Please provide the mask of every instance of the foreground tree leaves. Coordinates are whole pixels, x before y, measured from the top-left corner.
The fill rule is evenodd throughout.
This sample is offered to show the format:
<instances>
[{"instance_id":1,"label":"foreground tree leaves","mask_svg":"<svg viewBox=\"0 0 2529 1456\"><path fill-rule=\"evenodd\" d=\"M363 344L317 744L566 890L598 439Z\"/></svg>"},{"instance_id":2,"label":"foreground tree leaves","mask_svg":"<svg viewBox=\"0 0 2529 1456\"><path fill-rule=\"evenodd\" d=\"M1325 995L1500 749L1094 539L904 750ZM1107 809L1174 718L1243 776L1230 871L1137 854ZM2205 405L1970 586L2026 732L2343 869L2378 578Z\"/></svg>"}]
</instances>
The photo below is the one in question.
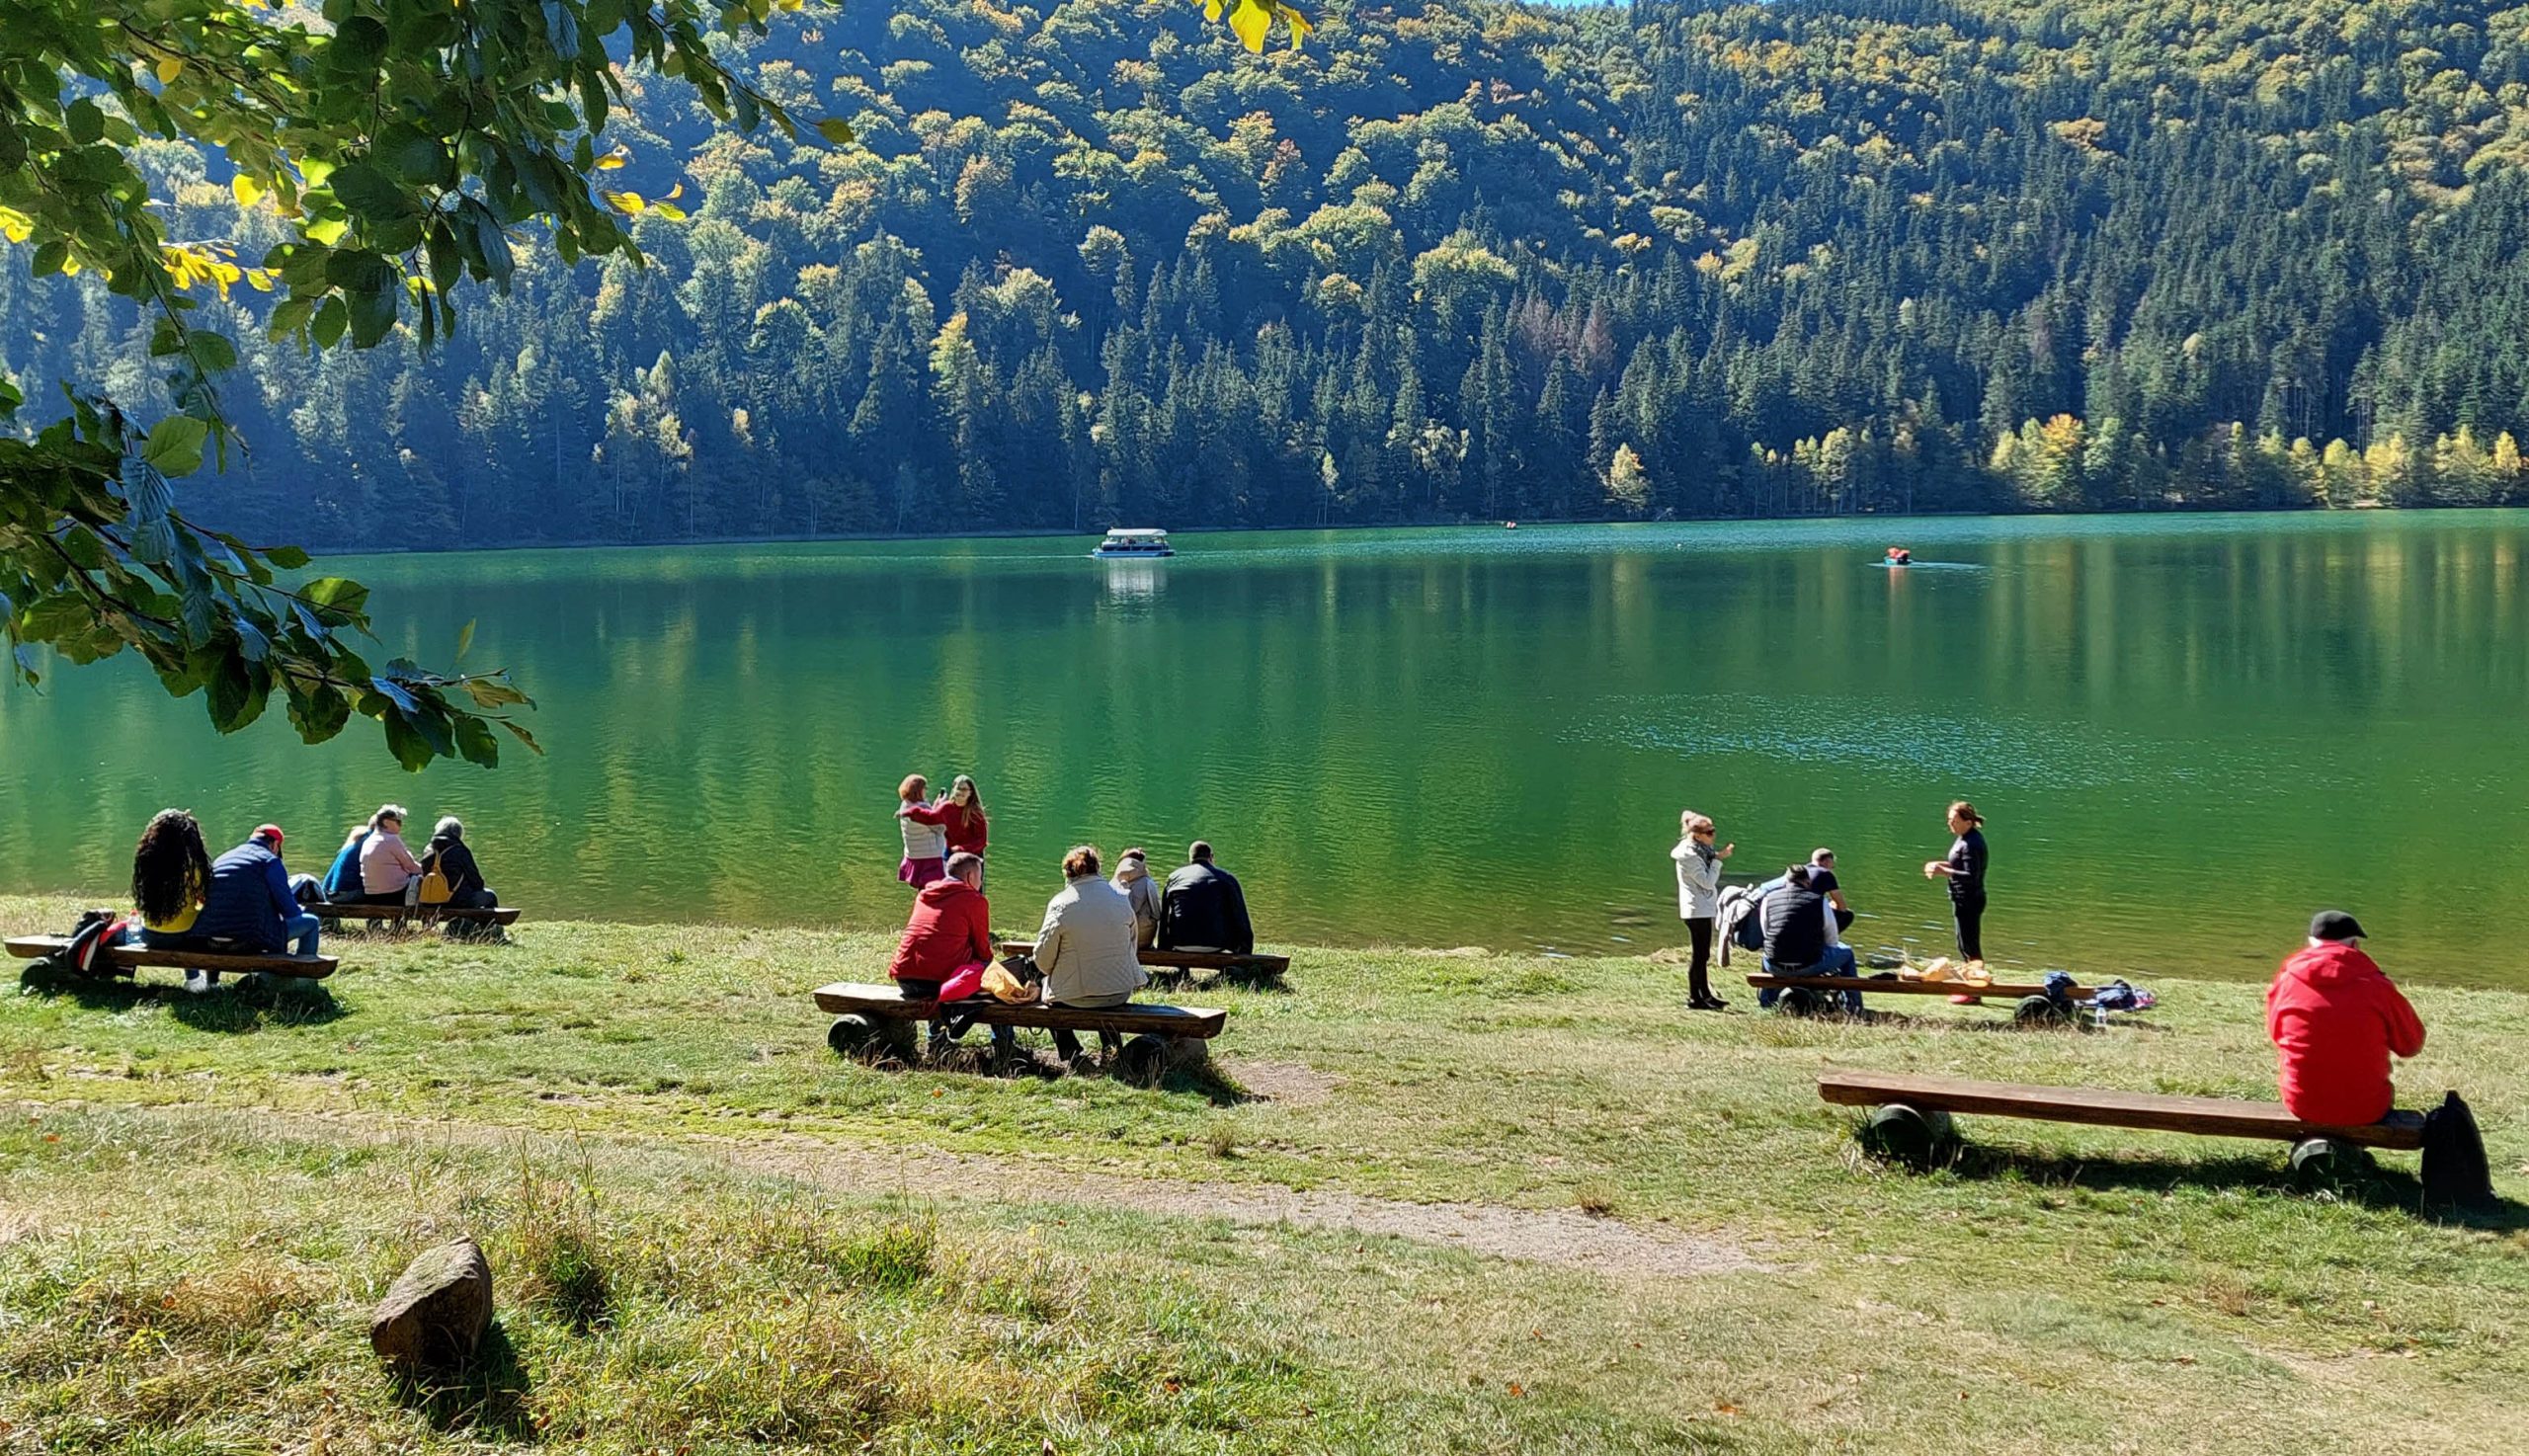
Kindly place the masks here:
<instances>
[{"instance_id":1,"label":"foreground tree leaves","mask_svg":"<svg viewBox=\"0 0 2529 1456\"><path fill-rule=\"evenodd\" d=\"M28 438L0 439L0 579L17 672L32 681L47 645L75 664L136 647L178 695L204 690L214 725L228 732L258 718L277 690L310 742L333 736L354 712L379 720L398 762L414 769L441 756L495 763L495 723L533 747L525 729L494 711L527 702L500 675L442 675L399 661L373 673L346 642L366 629L365 592L331 580L291 592L275 581L293 556L197 528L174 511L167 481L227 458L230 443L214 382L238 358L233 340L192 323L198 289L279 291L268 330L317 348L376 346L402 325L427 350L456 322L451 291L460 281L506 285L520 247L551 247L564 261L636 252L625 219L669 208L593 181L620 159L601 138L632 66L683 79L722 121L800 139L799 121L712 57L707 34L762 33L775 10L799 10L804 0L545 0L533 5L449 0L323 0L320 17L275 0L9 0L0 6L0 237L30 247L34 275L92 273L156 316L150 344L181 417L138 431L108 398L67 383L72 410ZM221 154L240 203L271 202L289 237L251 263L223 243L170 239L133 153L157 139L199 144ZM1297 40L1306 23L1278 0L1235 0L1224 20L1253 50L1278 16ZM0 427L25 406L21 387L0 378ZM826 143L848 143L850 126L830 118L810 129Z\"/></svg>"}]
</instances>

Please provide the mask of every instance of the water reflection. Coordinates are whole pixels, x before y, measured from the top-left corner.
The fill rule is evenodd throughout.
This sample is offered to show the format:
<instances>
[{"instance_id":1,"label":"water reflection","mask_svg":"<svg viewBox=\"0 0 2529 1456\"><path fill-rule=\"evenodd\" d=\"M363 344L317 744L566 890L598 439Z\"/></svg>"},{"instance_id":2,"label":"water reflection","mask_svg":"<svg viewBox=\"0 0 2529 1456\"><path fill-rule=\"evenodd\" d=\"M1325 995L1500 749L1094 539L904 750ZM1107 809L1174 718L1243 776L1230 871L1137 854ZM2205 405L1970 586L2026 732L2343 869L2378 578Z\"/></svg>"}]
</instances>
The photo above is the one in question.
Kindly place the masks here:
<instances>
[{"instance_id":1,"label":"water reflection","mask_svg":"<svg viewBox=\"0 0 2529 1456\"><path fill-rule=\"evenodd\" d=\"M881 926L901 919L889 795L904 772L975 773L992 808L997 920L1031 923L1066 845L1147 843L1166 863L1196 836L1217 842L1277 939L1640 949L1677 937L1667 854L1680 803L1714 813L1756 870L1834 844L1868 944L1941 942L1942 902L1917 867L1945 845L1938 806L1966 794L1996 817L1994 942L2013 957L2088 968L2259 974L2320 902L2357 907L2386 958L2407 973L2529 983L2433 907L2516 904L2529 884L2529 806L2520 792L2519 724L2529 707L2529 629L2513 608L2526 526L2507 517L1921 523L1915 550L1974 569L1874 568L1886 526L1698 526L1188 539L1175 561L1087 562L1078 542L870 544L412 558L367 563L394 650L444 657L464 620L481 621L472 662L512 666L538 695L549 759L398 774L365 734L310 752L276 717L231 740L209 735L197 702L168 702L128 664L57 676L47 696L0 690L0 886L112 894L140 822L167 803L197 808L223 842L272 817L312 856L384 798L466 817L494 881L541 914Z\"/></svg>"}]
</instances>

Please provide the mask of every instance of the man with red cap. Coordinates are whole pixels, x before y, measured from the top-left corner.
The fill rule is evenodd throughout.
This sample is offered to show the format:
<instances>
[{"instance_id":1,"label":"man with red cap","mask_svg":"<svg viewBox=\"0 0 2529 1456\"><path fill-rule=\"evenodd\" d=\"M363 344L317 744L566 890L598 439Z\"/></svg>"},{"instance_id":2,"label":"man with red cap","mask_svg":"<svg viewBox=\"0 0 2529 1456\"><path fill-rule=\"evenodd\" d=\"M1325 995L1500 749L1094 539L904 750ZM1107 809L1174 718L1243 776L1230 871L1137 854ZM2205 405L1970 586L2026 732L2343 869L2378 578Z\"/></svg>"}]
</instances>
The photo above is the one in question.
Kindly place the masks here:
<instances>
[{"instance_id":1,"label":"man with red cap","mask_svg":"<svg viewBox=\"0 0 2529 1456\"><path fill-rule=\"evenodd\" d=\"M279 825L264 824L245 843L214 860L204 906L192 935L198 942L228 940L253 953L316 955L319 942L319 921L304 911L293 897L281 852L284 835ZM196 972L188 976L188 989L199 992L215 983L216 973Z\"/></svg>"},{"instance_id":2,"label":"man with red cap","mask_svg":"<svg viewBox=\"0 0 2529 1456\"><path fill-rule=\"evenodd\" d=\"M2353 1127L2380 1121L2394 1106L2390 1056L2411 1058L2422 1051L2425 1031L2412 1008L2372 958L2354 943L2366 933L2352 915L2330 909L2314 917L2304 948L2285 959L2267 995L2268 1034L2280 1052L2280 1091L2287 1109L2302 1120L2325 1126Z\"/></svg>"}]
</instances>

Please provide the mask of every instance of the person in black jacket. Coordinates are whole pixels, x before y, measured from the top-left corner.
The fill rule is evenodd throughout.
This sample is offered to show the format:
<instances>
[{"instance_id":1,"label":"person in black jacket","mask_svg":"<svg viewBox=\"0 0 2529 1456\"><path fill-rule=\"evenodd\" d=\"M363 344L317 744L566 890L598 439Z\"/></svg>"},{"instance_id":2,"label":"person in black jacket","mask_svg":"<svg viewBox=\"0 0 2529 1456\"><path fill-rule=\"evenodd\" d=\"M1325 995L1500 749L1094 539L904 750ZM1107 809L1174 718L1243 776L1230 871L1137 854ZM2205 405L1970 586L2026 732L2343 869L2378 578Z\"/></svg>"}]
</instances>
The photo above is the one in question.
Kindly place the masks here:
<instances>
[{"instance_id":1,"label":"person in black jacket","mask_svg":"<svg viewBox=\"0 0 2529 1456\"><path fill-rule=\"evenodd\" d=\"M464 827L458 818L449 815L437 823L422 861L426 874L435 868L447 878L451 894L446 906L457 909L489 909L498 906L497 895L488 888L468 846L463 842Z\"/></svg>"},{"instance_id":2,"label":"person in black jacket","mask_svg":"<svg viewBox=\"0 0 2529 1456\"><path fill-rule=\"evenodd\" d=\"M1949 806L1946 822L1955 839L1946 857L1923 865L1926 878L1945 878L1952 905L1958 954L1963 961L1982 964L1981 924L1987 905L1988 849L1981 829L1984 819L1969 801L1959 800Z\"/></svg>"},{"instance_id":3,"label":"person in black jacket","mask_svg":"<svg viewBox=\"0 0 2529 1456\"><path fill-rule=\"evenodd\" d=\"M1160 949L1253 954L1254 935L1242 888L1235 877L1214 865L1212 846L1198 840L1188 849L1188 863L1170 875L1163 898L1157 943Z\"/></svg>"}]
</instances>

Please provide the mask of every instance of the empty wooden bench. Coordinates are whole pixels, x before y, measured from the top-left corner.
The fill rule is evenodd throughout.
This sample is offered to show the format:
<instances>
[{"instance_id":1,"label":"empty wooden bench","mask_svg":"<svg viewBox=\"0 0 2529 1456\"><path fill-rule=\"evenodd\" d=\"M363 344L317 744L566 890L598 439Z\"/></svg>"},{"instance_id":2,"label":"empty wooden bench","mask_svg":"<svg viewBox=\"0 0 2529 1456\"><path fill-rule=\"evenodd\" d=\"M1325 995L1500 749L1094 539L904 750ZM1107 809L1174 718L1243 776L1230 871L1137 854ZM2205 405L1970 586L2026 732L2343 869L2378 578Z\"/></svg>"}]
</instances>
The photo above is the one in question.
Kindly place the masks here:
<instances>
[{"instance_id":1,"label":"empty wooden bench","mask_svg":"<svg viewBox=\"0 0 2529 1456\"><path fill-rule=\"evenodd\" d=\"M1289 967L1290 957L1281 955L1176 950L1145 947L1136 952L1143 967L1172 970L1189 978L1197 970L1215 971L1221 979L1248 984L1275 984ZM1001 956L1033 956L1034 942L1021 940L1000 940Z\"/></svg>"},{"instance_id":2,"label":"empty wooden bench","mask_svg":"<svg viewBox=\"0 0 2529 1456\"><path fill-rule=\"evenodd\" d=\"M226 973L260 973L313 980L329 977L339 967L336 957L225 952L188 949L164 950L120 944L99 950L91 974L131 976L142 966ZM24 960L41 960L67 950L71 942L68 937L44 935L8 938L4 943L9 956Z\"/></svg>"},{"instance_id":3,"label":"empty wooden bench","mask_svg":"<svg viewBox=\"0 0 2529 1456\"><path fill-rule=\"evenodd\" d=\"M1057 1007L1039 1003L1010 1004L987 998L955 1004L958 1014L979 1025L1109 1033L1129 1037L1117 1062L1117 1075L1137 1086L1156 1086L1175 1051L1216 1037L1225 1026L1226 1011L1140 1003L1101 1009ZM828 1034L829 1044L846 1057L880 1042L909 1053L914 1027L939 1018L939 1004L936 999L906 997L896 985L838 982L814 990L815 1004L838 1017Z\"/></svg>"},{"instance_id":4,"label":"empty wooden bench","mask_svg":"<svg viewBox=\"0 0 2529 1456\"><path fill-rule=\"evenodd\" d=\"M1894 977L1781 976L1751 972L1746 978L1751 988L1831 992L1859 991L1867 995L1894 994L1909 995L1969 996L2013 1004L2015 1020L2028 1024L2050 1024L2072 1020L2071 1006L2048 998L2042 985L2019 983L1912 980ZM2067 993L2068 1002L2087 1000L2096 994L2091 988L2076 985Z\"/></svg>"},{"instance_id":5,"label":"empty wooden bench","mask_svg":"<svg viewBox=\"0 0 2529 1456\"><path fill-rule=\"evenodd\" d=\"M506 927L515 924L521 916L521 908L506 906L477 909L443 906L376 903L316 903L305 906L306 912L324 920L353 920L431 924L441 922L487 924Z\"/></svg>"},{"instance_id":6,"label":"empty wooden bench","mask_svg":"<svg viewBox=\"0 0 2529 1456\"><path fill-rule=\"evenodd\" d=\"M1949 1114L1991 1115L2203 1135L2266 1139L2292 1144L2295 1171L2314 1174L2354 1148L2419 1149L2423 1146L2424 1118L2419 1112L2392 1111L2382 1122L2354 1127L2332 1127L2304 1122L2279 1104L2231 1098L2004 1083L1917 1074L1830 1069L1817 1078L1821 1097L1831 1103L1871 1108L1863 1136L1881 1152L1904 1161L1924 1162L1949 1138Z\"/></svg>"}]
</instances>

